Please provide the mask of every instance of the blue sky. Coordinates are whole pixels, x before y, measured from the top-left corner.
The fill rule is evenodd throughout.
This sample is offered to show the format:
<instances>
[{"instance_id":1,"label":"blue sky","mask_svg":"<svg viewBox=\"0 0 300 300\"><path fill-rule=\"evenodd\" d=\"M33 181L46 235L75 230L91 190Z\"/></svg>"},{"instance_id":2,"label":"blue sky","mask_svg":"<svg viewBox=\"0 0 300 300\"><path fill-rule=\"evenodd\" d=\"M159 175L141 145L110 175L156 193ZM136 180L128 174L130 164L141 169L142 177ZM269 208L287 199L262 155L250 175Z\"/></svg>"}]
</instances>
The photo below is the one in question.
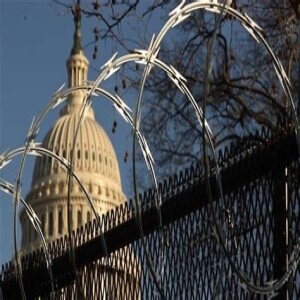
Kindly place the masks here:
<instances>
[{"instance_id":1,"label":"blue sky","mask_svg":"<svg viewBox=\"0 0 300 300\"><path fill-rule=\"evenodd\" d=\"M34 116L37 117L46 105L53 94L66 80L67 76L65 63L71 49L73 40L73 21L71 15L61 16L50 7L49 1L10 0L0 0L0 77L0 152L23 145L29 127ZM118 126L117 134L112 135L111 131L113 120L118 118L109 103L99 103L94 106L97 120L104 128L111 138L117 153L124 187L126 192L130 184L128 180L128 165L124 164L123 159L125 151L130 145L126 138L129 134L129 129ZM13 251L13 221L12 200L1 192L0 197L0 265L11 258ZM86 54L89 58L92 65L96 68L106 61L113 53L110 43L102 41L98 46L101 56L95 64L90 57L92 53L92 48L86 49ZM0 176L14 184L20 160L16 160L0 172ZM22 196L25 197L31 183L31 170L33 163L33 159L29 159L26 167L23 179ZM92 31L96 21L83 19L83 44L90 42L93 38ZM57 118L58 109L44 121L37 140L41 141L45 133ZM97 72L90 72L90 79L94 79Z\"/></svg>"}]
</instances>

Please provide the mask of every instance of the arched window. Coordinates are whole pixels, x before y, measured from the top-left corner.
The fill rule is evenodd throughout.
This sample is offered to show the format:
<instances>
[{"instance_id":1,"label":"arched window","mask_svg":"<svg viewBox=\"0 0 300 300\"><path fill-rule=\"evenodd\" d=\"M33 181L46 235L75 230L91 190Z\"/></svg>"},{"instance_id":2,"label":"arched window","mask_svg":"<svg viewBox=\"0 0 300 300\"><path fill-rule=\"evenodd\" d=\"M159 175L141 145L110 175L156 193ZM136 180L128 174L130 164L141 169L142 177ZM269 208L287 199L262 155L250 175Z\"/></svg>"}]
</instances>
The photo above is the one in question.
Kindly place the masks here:
<instances>
[{"instance_id":1,"label":"arched window","mask_svg":"<svg viewBox=\"0 0 300 300\"><path fill-rule=\"evenodd\" d=\"M49 214L49 223L48 232L49 236L52 236L53 234L54 228L53 224L54 225L53 215L53 211L50 211Z\"/></svg>"},{"instance_id":2,"label":"arched window","mask_svg":"<svg viewBox=\"0 0 300 300\"><path fill-rule=\"evenodd\" d=\"M58 212L58 233L61 234L63 233L63 212L61 207Z\"/></svg>"},{"instance_id":3,"label":"arched window","mask_svg":"<svg viewBox=\"0 0 300 300\"><path fill-rule=\"evenodd\" d=\"M69 210L69 211L70 216L69 214L70 221L70 228L72 231L73 227L73 210L72 205Z\"/></svg>"},{"instance_id":4,"label":"arched window","mask_svg":"<svg viewBox=\"0 0 300 300\"><path fill-rule=\"evenodd\" d=\"M59 182L59 193L63 193L64 189L64 182L60 181L62 182Z\"/></svg>"},{"instance_id":5,"label":"arched window","mask_svg":"<svg viewBox=\"0 0 300 300\"><path fill-rule=\"evenodd\" d=\"M81 210L78 210L77 213L77 227L81 227L82 225L82 214Z\"/></svg>"},{"instance_id":6,"label":"arched window","mask_svg":"<svg viewBox=\"0 0 300 300\"><path fill-rule=\"evenodd\" d=\"M76 73L76 69L77 68L73 67L73 86L76 85L76 76L75 78Z\"/></svg>"},{"instance_id":7,"label":"arched window","mask_svg":"<svg viewBox=\"0 0 300 300\"><path fill-rule=\"evenodd\" d=\"M91 220L91 215L90 211L87 211L87 222L90 222Z\"/></svg>"}]
</instances>

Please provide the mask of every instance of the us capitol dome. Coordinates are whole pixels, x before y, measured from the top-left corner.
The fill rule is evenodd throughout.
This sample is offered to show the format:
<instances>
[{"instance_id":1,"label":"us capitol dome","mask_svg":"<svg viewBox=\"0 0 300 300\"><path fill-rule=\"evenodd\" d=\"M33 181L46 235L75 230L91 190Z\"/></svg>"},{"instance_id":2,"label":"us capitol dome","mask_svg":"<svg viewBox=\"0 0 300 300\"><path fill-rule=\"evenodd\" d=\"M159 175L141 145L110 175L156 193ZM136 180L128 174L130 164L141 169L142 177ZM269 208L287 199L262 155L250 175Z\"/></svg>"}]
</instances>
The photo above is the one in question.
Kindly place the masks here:
<instances>
[{"instance_id":1,"label":"us capitol dome","mask_svg":"<svg viewBox=\"0 0 300 300\"><path fill-rule=\"evenodd\" d=\"M97 213L102 214L125 202L126 198L122 190L120 174L118 163L114 149L109 138L102 127L95 119L93 108L89 107L85 118L79 130L74 149L73 144L74 135L77 127L81 107L86 91L82 90L76 90L68 98L65 106L61 109L59 118L46 135L41 145L69 161L74 154L74 163L73 170L79 178L93 200ZM26 198L26 202L31 205L41 222L41 227L47 244L61 237L68 233L67 214L68 185L67 176L67 171L60 166L58 161L46 156L36 158L33 174L31 188ZM84 85L87 81L89 63L81 47L80 14L75 17L74 44L67 62L68 86L73 87ZM71 187L70 208L71 230L79 227L92 219L92 211L82 190L77 181L73 178ZM23 209L20 214L20 218L22 229L22 238L21 245L22 253L27 253L41 247L41 242L28 217Z\"/></svg>"}]
</instances>

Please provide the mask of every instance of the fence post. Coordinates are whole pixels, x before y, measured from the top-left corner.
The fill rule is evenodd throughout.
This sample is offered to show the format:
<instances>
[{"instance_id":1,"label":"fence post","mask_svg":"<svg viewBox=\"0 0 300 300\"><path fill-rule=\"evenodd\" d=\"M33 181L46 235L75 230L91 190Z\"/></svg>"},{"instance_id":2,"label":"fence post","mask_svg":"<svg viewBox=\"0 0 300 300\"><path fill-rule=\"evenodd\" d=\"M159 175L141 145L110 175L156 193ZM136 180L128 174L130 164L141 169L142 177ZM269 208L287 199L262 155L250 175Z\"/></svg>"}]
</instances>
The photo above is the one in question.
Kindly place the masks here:
<instances>
[{"instance_id":1,"label":"fence post","mask_svg":"<svg viewBox=\"0 0 300 300\"><path fill-rule=\"evenodd\" d=\"M287 257L288 253L287 242L287 206L288 196L286 192L286 168L281 165L275 168L273 177L274 179L273 185L274 189L273 207L274 225L273 241L274 253L274 279L278 279L282 277L287 269ZM278 295L276 299L288 299L287 288L287 283L278 291Z\"/></svg>"}]
</instances>

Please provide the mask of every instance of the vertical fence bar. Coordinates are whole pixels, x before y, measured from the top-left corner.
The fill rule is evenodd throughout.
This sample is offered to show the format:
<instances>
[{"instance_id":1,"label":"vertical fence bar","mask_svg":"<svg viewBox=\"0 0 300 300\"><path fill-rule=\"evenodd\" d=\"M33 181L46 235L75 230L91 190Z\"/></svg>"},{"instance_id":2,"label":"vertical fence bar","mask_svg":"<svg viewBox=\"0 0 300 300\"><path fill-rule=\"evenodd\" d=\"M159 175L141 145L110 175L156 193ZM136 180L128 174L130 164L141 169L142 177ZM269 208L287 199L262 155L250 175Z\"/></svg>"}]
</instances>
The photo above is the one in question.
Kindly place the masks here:
<instances>
[{"instance_id":1,"label":"vertical fence bar","mask_svg":"<svg viewBox=\"0 0 300 300\"><path fill-rule=\"evenodd\" d=\"M274 190L273 204L274 224L273 242L274 244L274 278L277 279L281 278L287 270L287 241L286 243L287 235L287 208L286 203L287 199L286 188L286 168L282 166L278 166L278 168L274 170L273 176L274 180L273 184ZM278 293L277 299L288 299L287 290L287 285L283 286Z\"/></svg>"}]
</instances>

